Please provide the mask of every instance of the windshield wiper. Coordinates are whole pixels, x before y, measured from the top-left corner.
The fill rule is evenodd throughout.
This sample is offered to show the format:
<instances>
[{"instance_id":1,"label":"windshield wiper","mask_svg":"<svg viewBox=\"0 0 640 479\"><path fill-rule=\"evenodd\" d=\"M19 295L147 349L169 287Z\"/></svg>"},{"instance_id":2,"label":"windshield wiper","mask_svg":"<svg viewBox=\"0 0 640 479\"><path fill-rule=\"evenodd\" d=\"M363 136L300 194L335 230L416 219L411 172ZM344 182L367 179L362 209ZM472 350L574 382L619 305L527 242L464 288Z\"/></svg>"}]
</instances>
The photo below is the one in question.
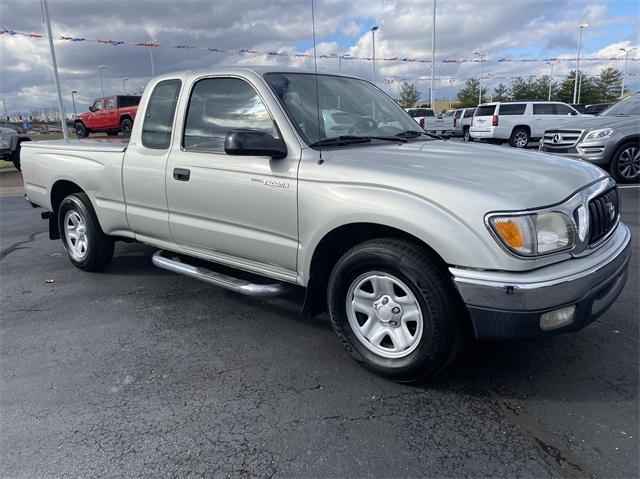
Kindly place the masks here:
<instances>
[{"instance_id":1,"label":"windshield wiper","mask_svg":"<svg viewBox=\"0 0 640 479\"><path fill-rule=\"evenodd\" d=\"M314 147L319 146L336 146L352 144L357 143L366 143L371 141L371 139L367 137L356 136L352 135L341 135L341 136L330 138L326 138L312 143L308 146Z\"/></svg>"},{"instance_id":2,"label":"windshield wiper","mask_svg":"<svg viewBox=\"0 0 640 479\"><path fill-rule=\"evenodd\" d=\"M366 136L344 135L341 136L319 140L309 145L310 147L325 146L337 146L361 143L367 143L373 140L378 140L398 142L399 141L404 142L408 141L404 138L396 136L391 137L381 136Z\"/></svg>"},{"instance_id":3,"label":"windshield wiper","mask_svg":"<svg viewBox=\"0 0 640 479\"><path fill-rule=\"evenodd\" d=\"M432 134L427 132L423 132L415 130L408 130L397 134L396 137L405 138L416 138L423 135L428 136L432 138L438 139L442 139L442 137L438 135Z\"/></svg>"}]
</instances>

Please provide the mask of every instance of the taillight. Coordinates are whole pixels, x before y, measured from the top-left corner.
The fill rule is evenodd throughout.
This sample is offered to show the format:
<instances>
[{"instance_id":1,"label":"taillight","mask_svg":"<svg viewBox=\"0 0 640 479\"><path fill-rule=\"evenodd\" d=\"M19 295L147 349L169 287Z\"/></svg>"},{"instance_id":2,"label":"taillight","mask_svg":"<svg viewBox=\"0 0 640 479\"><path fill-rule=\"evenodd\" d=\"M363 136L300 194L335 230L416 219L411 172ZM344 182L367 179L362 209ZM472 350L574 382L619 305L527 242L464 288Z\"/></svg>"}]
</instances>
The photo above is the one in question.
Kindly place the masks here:
<instances>
[{"instance_id":1,"label":"taillight","mask_svg":"<svg viewBox=\"0 0 640 479\"><path fill-rule=\"evenodd\" d=\"M424 118L420 118L419 123L419 124L423 129L424 127Z\"/></svg>"},{"instance_id":2,"label":"taillight","mask_svg":"<svg viewBox=\"0 0 640 479\"><path fill-rule=\"evenodd\" d=\"M498 115L494 115L492 118L492 126L498 126Z\"/></svg>"}]
</instances>

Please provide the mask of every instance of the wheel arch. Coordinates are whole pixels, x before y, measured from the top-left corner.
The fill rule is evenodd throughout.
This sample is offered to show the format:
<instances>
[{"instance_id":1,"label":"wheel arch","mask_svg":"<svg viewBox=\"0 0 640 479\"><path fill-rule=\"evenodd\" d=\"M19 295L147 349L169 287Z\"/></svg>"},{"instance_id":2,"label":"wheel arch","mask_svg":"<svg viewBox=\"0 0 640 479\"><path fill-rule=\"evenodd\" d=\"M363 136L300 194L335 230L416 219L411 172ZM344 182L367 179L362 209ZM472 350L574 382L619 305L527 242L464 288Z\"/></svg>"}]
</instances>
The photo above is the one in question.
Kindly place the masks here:
<instances>
[{"instance_id":1,"label":"wheel arch","mask_svg":"<svg viewBox=\"0 0 640 479\"><path fill-rule=\"evenodd\" d=\"M528 133L529 137L531 137L531 131L532 131L530 126L525 124L517 124L519 125L515 125L512 129L510 137L512 136L514 132L518 129L523 129L529 132Z\"/></svg>"},{"instance_id":2,"label":"wheel arch","mask_svg":"<svg viewBox=\"0 0 640 479\"><path fill-rule=\"evenodd\" d=\"M327 232L316 245L311 256L306 274L307 278L305 301L303 308L303 316L310 317L320 314L326 310L326 290L330 274L339 258L349 249L358 244L371 239L382 238L391 238L404 240L419 246L441 267L446 271L447 265L446 261L427 243L413 234L396 227L373 222L359 222L340 225Z\"/></svg>"},{"instance_id":3,"label":"wheel arch","mask_svg":"<svg viewBox=\"0 0 640 479\"><path fill-rule=\"evenodd\" d=\"M59 225L57 220L59 207L65 197L74 193L84 193L91 199L90 197L83 188L73 181L63 179L59 179L53 183L50 192L51 215L49 217L49 235L50 239L59 239L60 237Z\"/></svg>"},{"instance_id":4,"label":"wheel arch","mask_svg":"<svg viewBox=\"0 0 640 479\"><path fill-rule=\"evenodd\" d=\"M130 120L133 123L134 120L130 113L124 113L123 115L122 113L119 119L119 124L120 124L126 119Z\"/></svg>"}]
</instances>

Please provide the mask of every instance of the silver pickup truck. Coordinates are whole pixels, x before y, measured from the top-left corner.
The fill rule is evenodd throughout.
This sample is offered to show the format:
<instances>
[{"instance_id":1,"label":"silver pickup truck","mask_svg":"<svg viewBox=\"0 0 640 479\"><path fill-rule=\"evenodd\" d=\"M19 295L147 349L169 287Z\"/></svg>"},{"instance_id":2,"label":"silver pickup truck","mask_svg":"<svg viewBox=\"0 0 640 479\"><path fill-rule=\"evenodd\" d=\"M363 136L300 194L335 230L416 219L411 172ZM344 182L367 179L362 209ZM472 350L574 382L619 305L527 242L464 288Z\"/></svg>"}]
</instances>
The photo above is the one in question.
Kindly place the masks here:
<instances>
[{"instance_id":1,"label":"silver pickup truck","mask_svg":"<svg viewBox=\"0 0 640 479\"><path fill-rule=\"evenodd\" d=\"M367 368L398 381L414 381L439 372L456 356L469 332L480 338L538 338L581 329L612 305L626 282L631 232L621 221L616 183L602 170L585 162L534 152L452 142L431 137L384 92L362 79L292 70L287 68L216 68L156 76L147 87L128 143L118 139L33 142L23 144L22 163L28 200L44 208L52 240L60 237L73 265L86 271L104 270L112 258L115 240L138 241L159 248L152 261L160 267L248 295L277 295L296 285L307 289L302 314L311 317L328 310L334 328L346 350Z\"/></svg>"}]
</instances>

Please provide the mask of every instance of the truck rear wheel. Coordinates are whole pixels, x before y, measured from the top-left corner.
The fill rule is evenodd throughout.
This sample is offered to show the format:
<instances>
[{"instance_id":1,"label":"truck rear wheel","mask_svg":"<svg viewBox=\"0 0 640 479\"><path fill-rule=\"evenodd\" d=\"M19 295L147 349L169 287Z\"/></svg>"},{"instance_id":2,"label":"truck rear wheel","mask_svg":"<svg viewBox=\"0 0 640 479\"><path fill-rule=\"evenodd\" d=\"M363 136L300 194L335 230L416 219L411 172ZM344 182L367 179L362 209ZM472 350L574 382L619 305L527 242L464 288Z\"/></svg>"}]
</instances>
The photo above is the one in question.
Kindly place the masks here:
<instances>
[{"instance_id":1,"label":"truck rear wheel","mask_svg":"<svg viewBox=\"0 0 640 479\"><path fill-rule=\"evenodd\" d=\"M74 125L74 129L77 136L81 138L84 138L88 136L89 132L88 130L82 122L76 122Z\"/></svg>"},{"instance_id":2,"label":"truck rear wheel","mask_svg":"<svg viewBox=\"0 0 640 479\"><path fill-rule=\"evenodd\" d=\"M328 291L329 309L334 330L351 356L370 370L399 382L414 382L438 373L455 358L463 342L462 320L464 311L451 282L442 269L427 253L412 243L393 239L379 239L365 242L347 251L337 262L330 277Z\"/></svg>"},{"instance_id":3,"label":"truck rear wheel","mask_svg":"<svg viewBox=\"0 0 640 479\"><path fill-rule=\"evenodd\" d=\"M83 193L75 193L64 198L58 212L58 222L61 239L73 265L85 271L100 271L110 263L114 252L114 243L113 239L104 234L100 226L94 209L87 195Z\"/></svg>"},{"instance_id":4,"label":"truck rear wheel","mask_svg":"<svg viewBox=\"0 0 640 479\"><path fill-rule=\"evenodd\" d=\"M121 125L121 130L123 134L125 137L129 137L131 135L131 131L133 124L132 120L130 119L126 118L122 120Z\"/></svg>"},{"instance_id":5,"label":"truck rear wheel","mask_svg":"<svg viewBox=\"0 0 640 479\"><path fill-rule=\"evenodd\" d=\"M474 140L474 138L470 136L470 134L469 127L465 127L463 133L463 137L464 141L469 142L473 142Z\"/></svg>"}]
</instances>

